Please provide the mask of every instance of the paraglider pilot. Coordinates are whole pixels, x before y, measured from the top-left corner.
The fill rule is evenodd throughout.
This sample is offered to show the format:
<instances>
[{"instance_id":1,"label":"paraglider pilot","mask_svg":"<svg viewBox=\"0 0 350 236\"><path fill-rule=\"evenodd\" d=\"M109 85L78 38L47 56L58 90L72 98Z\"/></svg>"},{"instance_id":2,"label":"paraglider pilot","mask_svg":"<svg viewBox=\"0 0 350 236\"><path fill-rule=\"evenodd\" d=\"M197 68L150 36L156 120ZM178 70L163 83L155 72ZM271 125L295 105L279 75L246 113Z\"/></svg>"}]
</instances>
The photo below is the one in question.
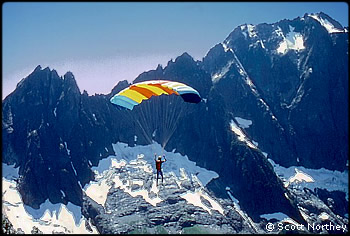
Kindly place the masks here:
<instances>
[{"instance_id":1,"label":"paraglider pilot","mask_svg":"<svg viewBox=\"0 0 350 236\"><path fill-rule=\"evenodd\" d=\"M162 163L166 161L165 155L163 155L164 160L163 161L161 156L158 156L158 159L156 154L155 152L155 160L157 172L157 181L156 183L158 187L158 182L159 174L161 175L162 179L162 184L163 182L163 174L161 168Z\"/></svg>"}]
</instances>

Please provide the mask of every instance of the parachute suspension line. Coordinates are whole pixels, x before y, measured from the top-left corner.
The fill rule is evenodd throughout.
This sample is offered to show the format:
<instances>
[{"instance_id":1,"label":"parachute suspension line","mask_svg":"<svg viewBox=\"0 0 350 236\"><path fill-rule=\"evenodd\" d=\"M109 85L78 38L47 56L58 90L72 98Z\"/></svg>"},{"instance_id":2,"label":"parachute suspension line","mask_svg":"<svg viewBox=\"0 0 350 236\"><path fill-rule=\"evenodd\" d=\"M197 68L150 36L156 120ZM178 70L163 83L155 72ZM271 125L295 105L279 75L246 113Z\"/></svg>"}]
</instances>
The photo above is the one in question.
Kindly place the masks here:
<instances>
[{"instance_id":1,"label":"parachute suspension line","mask_svg":"<svg viewBox=\"0 0 350 236\"><path fill-rule=\"evenodd\" d=\"M168 142L175 132L178 126L180 120L189 108L189 106L181 97L173 95L160 95L163 97L155 97L151 100L145 101L137 106L135 106L133 111L125 111L124 114L128 114L126 118L138 125L140 129L139 129L144 137L146 142L152 145L155 132L158 137L162 147L163 151Z\"/></svg>"},{"instance_id":2,"label":"parachute suspension line","mask_svg":"<svg viewBox=\"0 0 350 236\"><path fill-rule=\"evenodd\" d=\"M174 122L174 114L175 116L178 112L178 102L180 98L178 97L174 97L174 96L170 99L170 103L167 104L167 110L169 110L168 118L167 125L168 123L167 131L167 135L165 141L168 139L171 134L171 131L176 124ZM165 146L164 143L163 145Z\"/></svg>"},{"instance_id":3,"label":"parachute suspension line","mask_svg":"<svg viewBox=\"0 0 350 236\"><path fill-rule=\"evenodd\" d=\"M137 113L139 118L139 122L142 127L142 128L146 134L149 140L149 136L147 130L148 132L148 128L147 119L145 117L143 110L144 104L139 104L137 108L134 109L137 109Z\"/></svg>"},{"instance_id":4,"label":"parachute suspension line","mask_svg":"<svg viewBox=\"0 0 350 236\"><path fill-rule=\"evenodd\" d=\"M169 101L166 105L165 109L168 111L166 115L166 121L165 128L166 130L164 139L161 141L163 142L162 145L164 149L166 141L167 140L170 134L170 130L171 130L173 125L172 121L173 122L172 118L175 113L177 112L176 106L177 105L172 103L175 103L176 99L169 99Z\"/></svg>"},{"instance_id":5,"label":"parachute suspension line","mask_svg":"<svg viewBox=\"0 0 350 236\"><path fill-rule=\"evenodd\" d=\"M147 124L147 120L146 120L142 111L142 106L138 106L133 108L136 110L132 111L128 111L129 116L130 120L131 120L138 124L141 130L143 135L148 143L150 144L153 142L148 134L147 129L148 129ZM133 114L130 113L134 112L133 113Z\"/></svg>"},{"instance_id":6,"label":"parachute suspension line","mask_svg":"<svg viewBox=\"0 0 350 236\"><path fill-rule=\"evenodd\" d=\"M160 141L163 142L167 136L167 134L169 122L168 118L170 110L168 104L169 106L170 100L170 96L169 96L165 98L167 99L163 99L162 104L161 106L163 111L161 112L163 113L162 116L163 120L162 121L162 137Z\"/></svg>"},{"instance_id":7,"label":"parachute suspension line","mask_svg":"<svg viewBox=\"0 0 350 236\"><path fill-rule=\"evenodd\" d=\"M141 113L143 121L143 127L145 127L145 128L149 143L151 144L153 139L152 136L152 129L150 121L150 115L151 115L147 110L149 104L145 103L147 104L141 104L144 106L141 106Z\"/></svg>"},{"instance_id":8,"label":"parachute suspension line","mask_svg":"<svg viewBox=\"0 0 350 236\"><path fill-rule=\"evenodd\" d=\"M160 124L161 124L162 120L162 116L163 110L161 106L163 98L162 100L160 96L158 98L157 96L155 100L154 98L152 105L152 108L154 119L152 119L153 121L153 129L154 135L155 137L157 133L159 137L160 136L162 135L162 128Z\"/></svg>"},{"instance_id":9,"label":"parachute suspension line","mask_svg":"<svg viewBox=\"0 0 350 236\"><path fill-rule=\"evenodd\" d=\"M149 118L148 117L150 127L150 131L152 139L154 138L157 127L159 112L157 109L157 104L154 103L158 102L158 97L154 97L154 99L149 101L147 108L147 114Z\"/></svg>"},{"instance_id":10,"label":"parachute suspension line","mask_svg":"<svg viewBox=\"0 0 350 236\"><path fill-rule=\"evenodd\" d=\"M176 130L178 126L179 121L187 107L188 107L186 103L183 102L180 98L176 97L175 96L173 100L172 98L172 102L173 104L168 103L167 106L172 105L169 107L173 107L173 109L166 109L170 111L170 112L167 123L168 125L167 130L167 134L162 144L163 148L164 148Z\"/></svg>"},{"instance_id":11,"label":"parachute suspension line","mask_svg":"<svg viewBox=\"0 0 350 236\"><path fill-rule=\"evenodd\" d=\"M149 138L149 134L148 136L146 131L141 124L139 120L137 120L137 122L141 128L145 137L149 143L150 144L152 144L152 141L150 137Z\"/></svg>"},{"instance_id":12,"label":"parachute suspension line","mask_svg":"<svg viewBox=\"0 0 350 236\"><path fill-rule=\"evenodd\" d=\"M179 111L173 112L170 123L171 125L168 129L167 135L162 145L163 147L164 149L170 139L174 133L177 127L178 122L182 114L181 110ZM176 115L176 116L173 115L177 114Z\"/></svg>"},{"instance_id":13,"label":"parachute suspension line","mask_svg":"<svg viewBox=\"0 0 350 236\"><path fill-rule=\"evenodd\" d=\"M153 100L144 101L143 103L138 105L139 106L134 108L137 110L137 114L139 115L140 119L139 123L141 128L143 129L144 134L151 145L153 139L153 135L158 127L159 126L159 122L162 109L160 109L159 105L159 101L158 97L154 97Z\"/></svg>"},{"instance_id":14,"label":"parachute suspension line","mask_svg":"<svg viewBox=\"0 0 350 236\"><path fill-rule=\"evenodd\" d=\"M164 115L163 113L162 129L163 129L161 141L163 143L167 136L167 134L169 127L167 126L171 125L169 123L169 114L170 110L168 105L171 103L171 99L169 99L171 96L167 97L165 98L167 99L163 99L162 104L162 108ZM164 148L163 144L162 147Z\"/></svg>"},{"instance_id":15,"label":"parachute suspension line","mask_svg":"<svg viewBox=\"0 0 350 236\"><path fill-rule=\"evenodd\" d=\"M154 114L153 113L153 118L155 119L152 119L153 123L153 130L156 131L160 140L160 142L163 138L165 129L164 129L166 121L165 117L166 111L164 105L166 102L167 101L163 101L167 98L167 96L161 95L161 96L154 99L153 101L154 101L152 109Z\"/></svg>"},{"instance_id":16,"label":"parachute suspension line","mask_svg":"<svg viewBox=\"0 0 350 236\"><path fill-rule=\"evenodd\" d=\"M122 116L130 122L136 124L138 124L139 125L141 129L143 129L141 124L139 122L136 116L132 114L132 111L128 110L123 110L125 111L121 111L120 115L121 113L121 117ZM145 135L144 133L145 138L148 140L146 136Z\"/></svg>"},{"instance_id":17,"label":"parachute suspension line","mask_svg":"<svg viewBox=\"0 0 350 236\"><path fill-rule=\"evenodd\" d=\"M154 97L153 100L151 100L147 101L147 106L145 111L149 127L149 130L152 141L154 137L155 136L157 120L158 118L158 113L156 103L158 99L158 97Z\"/></svg>"}]
</instances>

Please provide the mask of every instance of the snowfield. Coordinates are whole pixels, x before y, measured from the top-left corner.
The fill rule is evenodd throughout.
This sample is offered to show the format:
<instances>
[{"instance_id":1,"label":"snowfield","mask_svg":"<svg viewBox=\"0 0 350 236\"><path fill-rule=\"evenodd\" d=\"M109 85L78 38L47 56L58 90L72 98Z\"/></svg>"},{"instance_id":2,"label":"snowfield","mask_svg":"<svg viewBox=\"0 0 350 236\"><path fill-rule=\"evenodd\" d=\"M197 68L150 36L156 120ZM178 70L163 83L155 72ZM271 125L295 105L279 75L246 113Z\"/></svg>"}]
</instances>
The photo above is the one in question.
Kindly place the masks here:
<instances>
[{"instance_id":1,"label":"snowfield","mask_svg":"<svg viewBox=\"0 0 350 236\"><path fill-rule=\"evenodd\" d=\"M113 162L116 163L127 163L138 158L139 154L143 156L142 158L145 162L144 168L148 168L148 171L153 171L154 159L155 152L157 155L165 155L167 162L162 166L163 172L174 172L176 176L181 177L180 170L181 168L185 169L189 175L193 174L196 175L204 186L208 184L212 179L220 177L217 173L197 166L195 162L189 160L187 156L183 156L179 153L175 153L175 149L173 152L168 152L163 149L160 144L155 142L152 144L144 146L138 145L134 147L130 147L124 143L119 142L115 144L112 144L115 155L112 155L100 161L98 167L92 167L92 170L96 171L96 173L101 174L111 166Z\"/></svg>"},{"instance_id":2,"label":"snowfield","mask_svg":"<svg viewBox=\"0 0 350 236\"><path fill-rule=\"evenodd\" d=\"M115 144L112 144L115 154L101 160L97 167L91 167L97 176L96 181L89 182L91 183L83 188L86 194L98 203L104 205L106 201L108 192L112 186L119 188L133 197L142 196L144 200L154 206L163 200L158 197L152 198L148 197L152 192L156 194L160 191L159 190L154 179L149 193L146 189L141 189L137 191L132 191L130 187L134 184L142 186L145 184L143 180L130 180L124 183L119 179L119 176L114 176L112 184L107 184L108 180L104 177L109 175L108 172L111 168L119 168L123 166L128 165L141 169L145 172L157 174L153 168L154 164L154 155L165 155L166 161L162 167L165 179L166 173L175 177L179 182L191 178L196 179L201 186L206 186L212 179L220 177L217 173L197 166L195 162L189 160L187 156L183 156L178 153L164 151L160 144L156 143L144 146L139 145L134 147L129 147L127 144L119 142ZM209 201L219 212L223 212L219 205L213 202L213 200L203 192L199 191L194 193L185 193L182 197L192 204L196 204L209 212L211 210L196 200L201 196Z\"/></svg>"},{"instance_id":3,"label":"snowfield","mask_svg":"<svg viewBox=\"0 0 350 236\"><path fill-rule=\"evenodd\" d=\"M305 187L309 188L313 190L316 188L325 189L329 191L340 191L345 192L347 201L348 201L348 189L349 185L348 178L348 171L344 171L344 172L328 170L324 168L318 169L312 169L306 168L302 166L293 166L286 168L277 164L272 160L268 159L274 168L275 172L281 179L284 183L287 188L288 186L301 189Z\"/></svg>"}]
</instances>

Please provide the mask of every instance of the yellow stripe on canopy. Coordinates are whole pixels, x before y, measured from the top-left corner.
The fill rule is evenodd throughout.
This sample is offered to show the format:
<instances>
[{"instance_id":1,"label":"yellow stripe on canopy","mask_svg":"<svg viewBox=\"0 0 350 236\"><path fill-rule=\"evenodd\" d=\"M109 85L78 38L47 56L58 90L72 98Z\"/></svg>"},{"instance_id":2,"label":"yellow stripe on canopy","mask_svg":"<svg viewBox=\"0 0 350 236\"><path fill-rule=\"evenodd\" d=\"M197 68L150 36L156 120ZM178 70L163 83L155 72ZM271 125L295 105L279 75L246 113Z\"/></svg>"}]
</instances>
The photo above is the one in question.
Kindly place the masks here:
<instances>
[{"instance_id":1,"label":"yellow stripe on canopy","mask_svg":"<svg viewBox=\"0 0 350 236\"><path fill-rule=\"evenodd\" d=\"M128 89L127 89L123 91L118 95L122 95L127 97L133 100L138 103L140 103L143 101L141 100L149 99L147 97L138 92L134 90Z\"/></svg>"},{"instance_id":2,"label":"yellow stripe on canopy","mask_svg":"<svg viewBox=\"0 0 350 236\"><path fill-rule=\"evenodd\" d=\"M169 94L167 92L162 89L161 88L146 84L139 84L136 86L141 87L147 89L148 89L157 95L165 94Z\"/></svg>"}]
</instances>

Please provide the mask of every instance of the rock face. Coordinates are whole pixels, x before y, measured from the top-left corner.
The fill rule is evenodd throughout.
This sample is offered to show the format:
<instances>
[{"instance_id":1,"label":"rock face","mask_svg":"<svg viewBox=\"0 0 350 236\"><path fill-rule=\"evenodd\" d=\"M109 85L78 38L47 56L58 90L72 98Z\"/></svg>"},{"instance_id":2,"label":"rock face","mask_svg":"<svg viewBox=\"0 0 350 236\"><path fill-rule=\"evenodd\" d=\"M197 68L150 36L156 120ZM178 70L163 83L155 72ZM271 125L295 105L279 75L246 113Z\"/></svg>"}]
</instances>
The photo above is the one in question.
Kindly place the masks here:
<instances>
[{"instance_id":1,"label":"rock face","mask_svg":"<svg viewBox=\"0 0 350 236\"><path fill-rule=\"evenodd\" d=\"M326 167L330 169L345 170L347 147L344 143L348 141L348 107L347 103L348 91L348 60L347 51L348 33L341 27L337 30L327 31L320 19L330 19L323 13L316 16L306 15L302 18L297 18L293 20L284 20L274 24L244 25L238 27L220 44L211 49L203 61L203 68L211 74L215 86L223 96L228 109L236 116L242 117L254 121L247 131L253 140L257 141L261 150L265 151L276 161L286 166L299 164L307 167L316 168ZM334 27L339 27L339 23L334 22Z\"/></svg>"},{"instance_id":2,"label":"rock face","mask_svg":"<svg viewBox=\"0 0 350 236\"><path fill-rule=\"evenodd\" d=\"M21 176L19 188L24 202L36 208L48 198L53 203L69 201L77 205L81 205L82 197L81 186L93 179L93 174L90 168L93 164L97 164L102 155L108 155L108 148L111 144L110 139L115 133L109 130L116 130L110 118L115 110L108 102L105 96L97 96L89 97L87 93L81 94L72 73L68 73L62 78L58 77L57 72L48 68L43 69L39 66L28 77L19 83L15 91L3 101L3 125L4 163L15 164L20 167L19 173ZM101 118L106 117L108 124ZM108 138L100 139L101 135Z\"/></svg>"},{"instance_id":3,"label":"rock face","mask_svg":"<svg viewBox=\"0 0 350 236\"><path fill-rule=\"evenodd\" d=\"M208 188L221 197L227 197L225 188L230 187L232 192L238 199L242 208L255 220L263 213L280 212L287 214L300 223L306 223L298 208L298 197L285 188L265 156L284 166L299 165L311 168L325 168L342 171L347 169L348 143L348 31L324 14L320 13L290 20L284 20L274 24L244 25L238 27L222 42L213 47L202 61L194 61L188 52L169 62L165 68L160 67L137 76L134 82L156 79L162 79L182 82L198 90L204 100L198 104L182 104L174 132L166 143L165 150L170 151L175 149L202 167L217 172L220 177L210 182ZM18 84L16 90L3 100L3 135L3 162L19 166L19 187L24 203L36 208L48 198L52 203L69 202L82 206L85 198L81 188L95 178L91 167L96 166L101 159L114 153L111 144L120 141L132 145L149 143L136 120L126 111L118 109L108 101L116 93L129 85L127 81L120 82L109 94L89 96L86 91L81 93L71 72L59 77L56 71L38 66L32 73ZM106 221L102 232L126 232L131 228L111 228ZM151 225L158 221L165 223L174 222L164 215L160 218L154 212L153 221L146 223ZM123 207L123 194L118 194L119 199L106 207ZM250 121L252 125L233 129L233 125L239 126L238 118ZM140 200L132 211L141 212L147 208ZM153 128L153 139L159 143L163 143L162 137ZM168 198L168 204L182 206L178 199ZM243 224L237 230L228 225L233 232L246 232ZM178 222L191 225L191 221L178 218ZM149 104L157 105L158 99L152 99ZM163 98L169 105L173 98ZM325 27L324 22L329 22L333 27ZM197 221L205 218L199 213ZM173 191L170 184L165 191ZM175 233L177 225L170 230ZM142 108L135 108L137 114Z\"/></svg>"}]
</instances>

